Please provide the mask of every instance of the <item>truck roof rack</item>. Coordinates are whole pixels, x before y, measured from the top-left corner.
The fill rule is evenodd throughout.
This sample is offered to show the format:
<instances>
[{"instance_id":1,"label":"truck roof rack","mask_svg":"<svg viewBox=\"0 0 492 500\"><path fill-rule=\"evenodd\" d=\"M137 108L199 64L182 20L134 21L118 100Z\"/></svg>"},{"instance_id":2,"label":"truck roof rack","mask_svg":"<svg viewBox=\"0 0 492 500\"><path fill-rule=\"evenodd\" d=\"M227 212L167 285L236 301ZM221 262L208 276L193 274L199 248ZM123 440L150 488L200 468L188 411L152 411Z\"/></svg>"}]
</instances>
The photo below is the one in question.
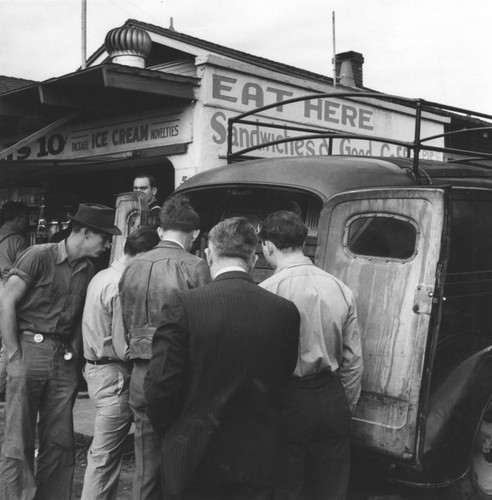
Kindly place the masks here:
<instances>
[{"instance_id":1,"label":"truck roof rack","mask_svg":"<svg viewBox=\"0 0 492 500\"><path fill-rule=\"evenodd\" d=\"M333 141L337 139L355 139L380 142L401 146L406 149L407 158L413 158L413 174L419 179L419 157L421 151L429 151L445 153L449 155L461 155L460 159L450 159L446 161L473 162L484 162L481 166L492 168L492 141L486 151L467 150L455 147L430 145L431 141L441 138L445 141L459 134L487 133L492 130L492 115L487 114L421 99L413 99L373 92L344 92L318 93L289 99L257 108L228 119L227 150L227 163L262 157L249 155L248 153L280 144L302 140L329 139L328 155L333 155ZM299 102L322 98L339 99L346 99L358 102L362 99L367 100L364 104L381 106L380 102L375 104L371 100L383 101L404 106L413 110L414 122L414 129L413 140L405 141L389 137L384 137L334 130L312 126L291 125L284 123L275 123L273 118L266 118L261 116L262 112L281 106L288 106ZM294 136L284 136L283 138L259 143L233 152L234 126L239 124L299 133ZM448 130L441 134L421 137L423 112L446 117L459 122L462 128L455 130Z\"/></svg>"}]
</instances>

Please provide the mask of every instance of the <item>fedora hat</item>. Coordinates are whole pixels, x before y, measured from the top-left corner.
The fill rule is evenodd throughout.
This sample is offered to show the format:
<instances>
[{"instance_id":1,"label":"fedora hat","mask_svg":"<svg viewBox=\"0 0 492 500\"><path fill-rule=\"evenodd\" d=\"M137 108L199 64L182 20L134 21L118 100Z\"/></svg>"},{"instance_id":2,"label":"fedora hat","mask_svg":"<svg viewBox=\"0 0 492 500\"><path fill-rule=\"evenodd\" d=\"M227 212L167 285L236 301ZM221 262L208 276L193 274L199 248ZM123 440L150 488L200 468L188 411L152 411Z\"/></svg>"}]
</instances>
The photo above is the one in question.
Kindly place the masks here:
<instances>
[{"instance_id":1,"label":"fedora hat","mask_svg":"<svg viewBox=\"0 0 492 500\"><path fill-rule=\"evenodd\" d=\"M68 215L69 219L83 226L111 235L120 235L122 234L119 228L114 225L115 210L109 207L100 204L84 203L79 205L78 212L74 216Z\"/></svg>"}]
</instances>

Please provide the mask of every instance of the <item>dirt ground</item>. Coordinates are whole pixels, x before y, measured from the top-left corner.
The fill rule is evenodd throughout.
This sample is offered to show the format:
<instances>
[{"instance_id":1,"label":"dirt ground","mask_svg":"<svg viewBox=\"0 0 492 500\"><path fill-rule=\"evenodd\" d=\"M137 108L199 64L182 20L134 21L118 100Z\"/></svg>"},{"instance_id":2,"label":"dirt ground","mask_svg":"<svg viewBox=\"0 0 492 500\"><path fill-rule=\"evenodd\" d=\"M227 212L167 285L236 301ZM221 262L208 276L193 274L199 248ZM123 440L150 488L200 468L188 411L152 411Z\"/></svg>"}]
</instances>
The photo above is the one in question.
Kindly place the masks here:
<instances>
[{"instance_id":1,"label":"dirt ground","mask_svg":"<svg viewBox=\"0 0 492 500\"><path fill-rule=\"evenodd\" d=\"M72 498L74 500L79 500L81 496L86 465L87 463L86 458L88 443L81 442L80 438L77 439L76 452L76 465L74 475ZM117 498L119 500L132 500L132 485L134 466L134 457L132 453L128 453L124 458L118 489Z\"/></svg>"},{"instance_id":2,"label":"dirt ground","mask_svg":"<svg viewBox=\"0 0 492 500\"><path fill-rule=\"evenodd\" d=\"M443 497L435 495L432 491L428 492L420 491L398 491L393 487L381 482L365 473L360 474L353 470L353 475L349 489L348 500L435 500ZM81 496L86 465L87 450L90 444L90 437L80 434L76 434L76 464L74 476L72 500L80 500ZM132 484L134 469L134 456L132 452L128 452L124 458L119 484L117 496L117 500L132 500ZM4 403L0 403L0 452L3 440L4 428Z\"/></svg>"},{"instance_id":3,"label":"dirt ground","mask_svg":"<svg viewBox=\"0 0 492 500\"><path fill-rule=\"evenodd\" d=\"M81 496L86 465L86 461L87 451L90 444L90 438L76 433L76 463L74 475L72 500L79 500ZM117 500L132 500L132 485L134 466L134 457L132 452L125 455L118 489ZM3 443L4 429L4 411L5 403L0 403L0 452Z\"/></svg>"}]
</instances>

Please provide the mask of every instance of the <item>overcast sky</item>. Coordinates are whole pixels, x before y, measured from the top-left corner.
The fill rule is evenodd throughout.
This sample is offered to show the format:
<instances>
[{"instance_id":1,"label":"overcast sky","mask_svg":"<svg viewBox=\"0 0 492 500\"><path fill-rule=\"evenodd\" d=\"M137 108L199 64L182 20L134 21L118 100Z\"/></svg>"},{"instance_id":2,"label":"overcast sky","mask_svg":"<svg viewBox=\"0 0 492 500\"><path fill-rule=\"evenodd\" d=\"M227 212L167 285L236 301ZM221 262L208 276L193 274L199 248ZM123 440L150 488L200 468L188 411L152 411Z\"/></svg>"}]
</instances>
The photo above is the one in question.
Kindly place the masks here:
<instances>
[{"instance_id":1,"label":"overcast sky","mask_svg":"<svg viewBox=\"0 0 492 500\"><path fill-rule=\"evenodd\" d=\"M168 28L171 16L177 31L252 54L332 77L332 11L336 17L336 51L341 52L353 50L364 55L364 85L375 90L411 98L418 97L492 114L492 26L492 0L87 0L87 51L90 56L102 43L107 32L131 18ZM81 0L0 0L0 74L42 81L74 71L81 65Z\"/></svg>"}]
</instances>

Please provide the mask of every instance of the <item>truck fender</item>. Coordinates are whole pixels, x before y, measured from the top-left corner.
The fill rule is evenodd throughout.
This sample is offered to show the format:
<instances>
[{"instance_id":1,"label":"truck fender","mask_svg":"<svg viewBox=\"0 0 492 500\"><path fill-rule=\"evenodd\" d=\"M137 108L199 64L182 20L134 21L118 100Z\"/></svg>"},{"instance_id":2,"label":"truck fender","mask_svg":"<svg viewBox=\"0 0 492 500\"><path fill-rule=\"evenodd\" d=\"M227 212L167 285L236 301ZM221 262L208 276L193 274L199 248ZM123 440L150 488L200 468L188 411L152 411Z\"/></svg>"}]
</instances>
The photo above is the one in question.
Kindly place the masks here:
<instances>
[{"instance_id":1,"label":"truck fender","mask_svg":"<svg viewBox=\"0 0 492 500\"><path fill-rule=\"evenodd\" d=\"M424 475L433 482L450 482L458 479L466 473L468 469L474 440L480 426L482 416L492 396L492 346L474 354L458 365L441 385L434 390L429 399L423 446L423 456L422 463Z\"/></svg>"}]
</instances>

